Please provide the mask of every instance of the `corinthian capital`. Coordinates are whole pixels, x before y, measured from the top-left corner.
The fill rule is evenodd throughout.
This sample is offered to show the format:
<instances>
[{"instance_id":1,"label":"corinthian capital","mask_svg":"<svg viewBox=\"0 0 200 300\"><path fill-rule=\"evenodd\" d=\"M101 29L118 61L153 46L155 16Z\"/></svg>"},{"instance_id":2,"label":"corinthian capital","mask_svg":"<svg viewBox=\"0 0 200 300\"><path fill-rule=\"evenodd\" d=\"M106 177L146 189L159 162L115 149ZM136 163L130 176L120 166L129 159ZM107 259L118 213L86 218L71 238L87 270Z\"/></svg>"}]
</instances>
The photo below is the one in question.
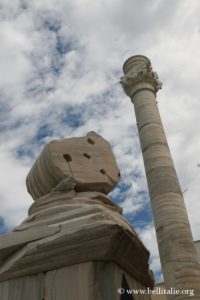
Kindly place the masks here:
<instances>
[{"instance_id":1,"label":"corinthian capital","mask_svg":"<svg viewBox=\"0 0 200 300\"><path fill-rule=\"evenodd\" d=\"M147 57L140 55L130 57L123 65L124 76L120 78L120 82L126 94L130 97L133 95L133 91L134 91L138 84L145 83L146 83L151 86L151 89L156 93L162 87L162 83L158 80L158 76L156 72L153 72L150 61Z\"/></svg>"}]
</instances>

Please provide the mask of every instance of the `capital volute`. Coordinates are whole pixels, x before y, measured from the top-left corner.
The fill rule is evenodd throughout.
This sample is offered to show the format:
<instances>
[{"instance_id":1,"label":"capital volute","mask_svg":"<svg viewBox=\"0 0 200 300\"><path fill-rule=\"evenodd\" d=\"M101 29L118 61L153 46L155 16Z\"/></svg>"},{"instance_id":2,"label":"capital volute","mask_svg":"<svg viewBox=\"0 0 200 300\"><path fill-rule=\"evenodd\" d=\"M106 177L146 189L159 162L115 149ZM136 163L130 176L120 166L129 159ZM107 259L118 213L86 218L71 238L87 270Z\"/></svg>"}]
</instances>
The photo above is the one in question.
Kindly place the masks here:
<instances>
[{"instance_id":1,"label":"capital volute","mask_svg":"<svg viewBox=\"0 0 200 300\"><path fill-rule=\"evenodd\" d=\"M126 94L130 97L132 97L135 90L145 87L145 83L155 94L162 87L162 83L158 80L158 76L157 73L152 70L151 64L150 60L146 57L141 55L137 55L131 57L125 61L123 68L124 74L125 75L120 78L120 83L122 86Z\"/></svg>"}]
</instances>

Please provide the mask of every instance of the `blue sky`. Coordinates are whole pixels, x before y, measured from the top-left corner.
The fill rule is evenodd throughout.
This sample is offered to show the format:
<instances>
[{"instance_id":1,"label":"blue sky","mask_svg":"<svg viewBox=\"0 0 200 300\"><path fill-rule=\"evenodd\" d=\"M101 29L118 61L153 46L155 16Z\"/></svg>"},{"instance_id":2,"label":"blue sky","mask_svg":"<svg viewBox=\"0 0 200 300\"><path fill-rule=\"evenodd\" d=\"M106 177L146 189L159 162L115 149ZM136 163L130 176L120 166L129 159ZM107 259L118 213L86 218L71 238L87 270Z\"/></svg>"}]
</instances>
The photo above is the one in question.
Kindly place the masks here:
<instances>
[{"instance_id":1,"label":"blue sky","mask_svg":"<svg viewBox=\"0 0 200 300\"><path fill-rule=\"evenodd\" d=\"M142 54L150 57L154 69L163 83L163 88L157 95L158 104L181 185L183 190L187 190L184 194L193 233L194 239L200 239L199 201L198 196L200 192L200 170L197 166L200 160L199 119L200 106L198 81L200 65L200 28L199 21L200 5L199 0L185 0L156 0L152 1L142 0L138 1L134 0L73 0L49 1L45 0L13 1L0 0L0 64L1 68L0 81L0 156L1 160L0 197L1 204L0 219L0 233L3 234L21 222L26 217L28 208L33 202L25 188L25 178L33 163L43 147L49 140L83 135L92 130L98 132L111 143L122 175L122 181L109 196L124 209L124 215L134 227L151 253L151 267L160 279L160 264L143 164L137 132L133 106L118 83L121 75L123 62L131 55Z\"/></svg>"}]
</instances>

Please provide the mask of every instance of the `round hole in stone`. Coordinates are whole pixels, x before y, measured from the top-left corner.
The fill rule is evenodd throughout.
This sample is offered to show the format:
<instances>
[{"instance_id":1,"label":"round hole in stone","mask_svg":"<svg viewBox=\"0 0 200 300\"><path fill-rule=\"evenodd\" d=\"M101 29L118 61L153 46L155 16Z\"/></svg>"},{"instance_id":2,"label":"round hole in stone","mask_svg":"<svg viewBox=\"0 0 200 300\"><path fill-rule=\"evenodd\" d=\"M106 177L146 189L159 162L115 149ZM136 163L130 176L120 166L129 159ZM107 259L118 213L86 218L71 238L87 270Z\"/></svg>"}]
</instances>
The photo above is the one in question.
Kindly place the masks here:
<instances>
[{"instance_id":1,"label":"round hole in stone","mask_svg":"<svg viewBox=\"0 0 200 300\"><path fill-rule=\"evenodd\" d=\"M93 145L95 144L95 141L90 138L89 139L88 137L87 142Z\"/></svg>"},{"instance_id":2,"label":"round hole in stone","mask_svg":"<svg viewBox=\"0 0 200 300\"><path fill-rule=\"evenodd\" d=\"M68 154L63 154L63 156L66 161L67 162L73 161L72 160L72 159L70 155Z\"/></svg>"},{"instance_id":3,"label":"round hole in stone","mask_svg":"<svg viewBox=\"0 0 200 300\"><path fill-rule=\"evenodd\" d=\"M86 153L85 153L84 152L83 156L89 159L92 157L88 154Z\"/></svg>"},{"instance_id":4,"label":"round hole in stone","mask_svg":"<svg viewBox=\"0 0 200 300\"><path fill-rule=\"evenodd\" d=\"M103 169L101 169L100 171L104 176L106 173L107 172Z\"/></svg>"}]
</instances>

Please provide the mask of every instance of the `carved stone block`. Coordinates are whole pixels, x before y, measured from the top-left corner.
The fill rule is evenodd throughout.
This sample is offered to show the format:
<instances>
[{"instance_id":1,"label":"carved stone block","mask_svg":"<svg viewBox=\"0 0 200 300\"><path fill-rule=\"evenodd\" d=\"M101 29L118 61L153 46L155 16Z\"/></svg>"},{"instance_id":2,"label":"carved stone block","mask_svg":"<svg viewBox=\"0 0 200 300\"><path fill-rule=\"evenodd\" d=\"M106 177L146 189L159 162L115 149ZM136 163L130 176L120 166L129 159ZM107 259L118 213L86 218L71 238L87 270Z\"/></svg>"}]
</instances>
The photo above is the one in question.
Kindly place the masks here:
<instances>
[{"instance_id":1,"label":"carved stone block","mask_svg":"<svg viewBox=\"0 0 200 300\"><path fill-rule=\"evenodd\" d=\"M106 194L110 192L115 185L119 182L120 177L120 173L116 163L115 158L112 152L110 144L98 134L94 132L89 132L86 137L67 138L69 139L51 141L43 150L28 174L26 182L28 190L34 200L35 200L49 193L59 182L65 178L73 178L75 185L75 189L78 191L98 191Z\"/></svg>"}]
</instances>

